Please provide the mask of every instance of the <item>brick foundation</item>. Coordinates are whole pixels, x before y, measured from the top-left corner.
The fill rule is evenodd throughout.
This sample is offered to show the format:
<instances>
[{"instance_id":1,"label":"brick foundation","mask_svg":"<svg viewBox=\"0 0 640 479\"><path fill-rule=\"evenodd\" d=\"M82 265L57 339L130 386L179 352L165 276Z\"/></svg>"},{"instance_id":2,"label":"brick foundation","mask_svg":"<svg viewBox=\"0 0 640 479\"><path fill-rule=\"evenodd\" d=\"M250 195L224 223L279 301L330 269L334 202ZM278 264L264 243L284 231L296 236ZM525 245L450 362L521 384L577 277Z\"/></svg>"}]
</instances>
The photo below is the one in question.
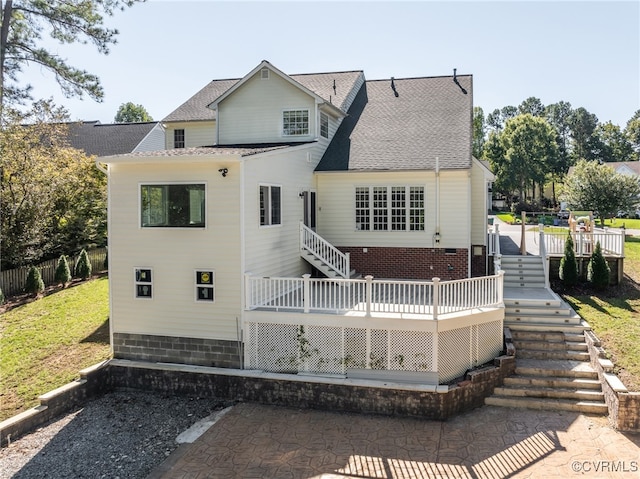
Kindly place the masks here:
<instances>
[{"instance_id":1,"label":"brick foundation","mask_svg":"<svg viewBox=\"0 0 640 479\"><path fill-rule=\"evenodd\" d=\"M488 275L487 265L487 261L486 246L482 245L472 245L471 249L472 253L471 258L471 277L480 277ZM475 255L477 249L481 249L481 255Z\"/></svg>"},{"instance_id":2,"label":"brick foundation","mask_svg":"<svg viewBox=\"0 0 640 479\"><path fill-rule=\"evenodd\" d=\"M443 280L450 280L468 278L468 250L464 248L453 249L437 248L401 248L379 247L338 247L341 251L350 253L350 266L363 276L371 275L375 278L396 279L430 279L437 277Z\"/></svg>"},{"instance_id":3,"label":"brick foundation","mask_svg":"<svg viewBox=\"0 0 640 479\"><path fill-rule=\"evenodd\" d=\"M235 341L208 339L159 336L122 333L114 333L113 342L114 358L141 361L189 364L214 367L235 368L241 367L239 344Z\"/></svg>"}]
</instances>

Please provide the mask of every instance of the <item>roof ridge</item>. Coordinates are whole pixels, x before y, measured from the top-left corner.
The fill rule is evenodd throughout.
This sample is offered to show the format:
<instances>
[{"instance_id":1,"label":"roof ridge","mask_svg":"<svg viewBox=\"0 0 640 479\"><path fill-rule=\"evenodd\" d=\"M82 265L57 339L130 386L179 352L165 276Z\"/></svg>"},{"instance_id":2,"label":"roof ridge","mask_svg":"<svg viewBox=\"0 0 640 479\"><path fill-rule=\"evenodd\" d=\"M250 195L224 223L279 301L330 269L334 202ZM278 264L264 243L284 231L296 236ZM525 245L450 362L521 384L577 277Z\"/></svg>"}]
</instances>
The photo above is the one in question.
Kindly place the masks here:
<instances>
[{"instance_id":1,"label":"roof ridge","mask_svg":"<svg viewBox=\"0 0 640 479\"><path fill-rule=\"evenodd\" d=\"M376 79L371 79L367 80L366 79L367 83L384 81L390 81L392 78L397 81L400 80L412 80L425 79L454 78L454 75L436 75L434 76L429 76L407 77L392 77ZM472 77L472 74L456 74L455 77Z\"/></svg>"},{"instance_id":2,"label":"roof ridge","mask_svg":"<svg viewBox=\"0 0 640 479\"><path fill-rule=\"evenodd\" d=\"M304 73L288 74L288 76L300 76L321 75L339 74L350 73L364 73L364 70L360 69L354 69L356 70L334 71L322 72L308 73Z\"/></svg>"}]
</instances>

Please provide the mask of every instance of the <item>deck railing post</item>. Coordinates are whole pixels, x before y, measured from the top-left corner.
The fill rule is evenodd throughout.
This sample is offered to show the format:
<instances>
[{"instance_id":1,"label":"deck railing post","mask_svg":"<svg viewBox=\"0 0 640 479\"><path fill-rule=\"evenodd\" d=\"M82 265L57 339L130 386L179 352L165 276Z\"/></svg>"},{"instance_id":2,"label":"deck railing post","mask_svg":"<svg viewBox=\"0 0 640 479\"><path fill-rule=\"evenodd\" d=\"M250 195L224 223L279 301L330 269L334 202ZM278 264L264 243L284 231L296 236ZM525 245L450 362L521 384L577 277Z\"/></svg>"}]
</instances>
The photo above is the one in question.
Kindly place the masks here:
<instances>
[{"instance_id":1,"label":"deck railing post","mask_svg":"<svg viewBox=\"0 0 640 479\"><path fill-rule=\"evenodd\" d=\"M345 270L346 274L345 278L348 279L351 277L350 260L350 253L348 252L346 253L345 254L345 260L346 266Z\"/></svg>"},{"instance_id":2,"label":"deck railing post","mask_svg":"<svg viewBox=\"0 0 640 479\"><path fill-rule=\"evenodd\" d=\"M252 309L252 303L251 299L252 295L251 286L251 273L246 271L245 276L245 308L243 309L247 310Z\"/></svg>"},{"instance_id":3,"label":"deck railing post","mask_svg":"<svg viewBox=\"0 0 640 479\"><path fill-rule=\"evenodd\" d=\"M432 278L433 286L433 319L436 320L438 319L438 309L440 298L439 300L440 290L440 278Z\"/></svg>"},{"instance_id":4,"label":"deck railing post","mask_svg":"<svg viewBox=\"0 0 640 479\"><path fill-rule=\"evenodd\" d=\"M500 247L500 238L499 225L498 223L494 223L494 256L498 256L501 254Z\"/></svg>"},{"instance_id":5,"label":"deck railing post","mask_svg":"<svg viewBox=\"0 0 640 479\"><path fill-rule=\"evenodd\" d=\"M309 313L310 309L310 304L311 300L310 295L310 274L303 274L303 307L304 313Z\"/></svg>"},{"instance_id":6,"label":"deck railing post","mask_svg":"<svg viewBox=\"0 0 640 479\"><path fill-rule=\"evenodd\" d=\"M504 304L504 276L505 272L501 270L501 271L498 272L497 285L497 296L499 306Z\"/></svg>"},{"instance_id":7,"label":"deck railing post","mask_svg":"<svg viewBox=\"0 0 640 479\"><path fill-rule=\"evenodd\" d=\"M365 293L366 297L365 302L366 314L365 312L366 317L370 317L371 315L372 292L372 287L373 277L374 276L370 275L365 276L366 284Z\"/></svg>"}]
</instances>

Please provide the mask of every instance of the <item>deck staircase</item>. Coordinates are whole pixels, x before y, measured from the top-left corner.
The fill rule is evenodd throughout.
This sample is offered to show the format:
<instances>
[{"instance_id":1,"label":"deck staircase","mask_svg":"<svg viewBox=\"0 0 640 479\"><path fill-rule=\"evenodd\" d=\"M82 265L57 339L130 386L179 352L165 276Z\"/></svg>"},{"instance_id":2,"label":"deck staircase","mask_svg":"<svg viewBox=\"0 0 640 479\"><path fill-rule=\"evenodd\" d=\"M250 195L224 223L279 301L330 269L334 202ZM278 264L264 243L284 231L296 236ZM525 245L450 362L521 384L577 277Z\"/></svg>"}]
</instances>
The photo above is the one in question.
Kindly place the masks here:
<instances>
[{"instance_id":1,"label":"deck staircase","mask_svg":"<svg viewBox=\"0 0 640 479\"><path fill-rule=\"evenodd\" d=\"M515 375L504 379L504 386L495 388L493 395L485 399L485 404L489 405L535 409L573 411L592 414L607 414L608 410L596 371L592 368L583 332L589 327L572 308L547 286L542 256L502 256L501 267L505 272L504 281L505 325L515 348L516 366Z\"/></svg>"},{"instance_id":2,"label":"deck staircase","mask_svg":"<svg viewBox=\"0 0 640 479\"><path fill-rule=\"evenodd\" d=\"M349 254L340 251L310 228L300 222L300 253L301 257L317 270L329 278L356 278L360 277L355 270L350 267L350 261Z\"/></svg>"},{"instance_id":3,"label":"deck staircase","mask_svg":"<svg viewBox=\"0 0 640 479\"><path fill-rule=\"evenodd\" d=\"M545 410L557 410L606 415L608 410L597 373L590 364L589 355L583 333L570 330L565 332L513 331L513 342L516 352L516 366L515 375L504 379L504 386L495 388L493 395L485 399L485 404L490 405Z\"/></svg>"},{"instance_id":4,"label":"deck staircase","mask_svg":"<svg viewBox=\"0 0 640 479\"><path fill-rule=\"evenodd\" d=\"M504 273L504 293L505 313L504 324L512 329L536 331L562 331L569 327L578 330L584 330L586 326L574 310L546 285L546 281L543 260L540 256L503 256L501 260L501 266Z\"/></svg>"}]
</instances>

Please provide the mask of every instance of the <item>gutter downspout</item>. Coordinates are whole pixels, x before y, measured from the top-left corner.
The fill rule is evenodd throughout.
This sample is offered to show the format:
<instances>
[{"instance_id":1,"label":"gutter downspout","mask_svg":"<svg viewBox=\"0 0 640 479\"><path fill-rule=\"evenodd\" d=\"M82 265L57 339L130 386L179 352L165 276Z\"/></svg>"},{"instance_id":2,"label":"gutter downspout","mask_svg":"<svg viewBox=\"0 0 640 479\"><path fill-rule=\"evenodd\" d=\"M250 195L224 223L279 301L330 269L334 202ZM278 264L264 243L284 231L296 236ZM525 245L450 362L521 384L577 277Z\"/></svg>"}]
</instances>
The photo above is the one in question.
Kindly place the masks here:
<instances>
[{"instance_id":1,"label":"gutter downspout","mask_svg":"<svg viewBox=\"0 0 640 479\"><path fill-rule=\"evenodd\" d=\"M106 168L100 163L99 159L95 159L96 168L107 176L107 232L111 231L111 200L112 196L110 191L111 187L111 182L108 164ZM109 290L109 314L110 318L109 323L110 352L113 357L114 350L113 348L114 340L113 336L114 334L114 325L112 296L113 286L112 282L113 276L112 274L108 274ZM109 253L110 246L109 241L109 236L107 236L107 271L111 272L111 263L112 257Z\"/></svg>"},{"instance_id":2,"label":"gutter downspout","mask_svg":"<svg viewBox=\"0 0 640 479\"><path fill-rule=\"evenodd\" d=\"M436 178L435 193L435 203L436 201L435 210L436 215L435 218L435 223L434 246L439 247L440 239L440 180L439 173L440 175L439 166L439 157L435 157L435 174Z\"/></svg>"}]
</instances>

